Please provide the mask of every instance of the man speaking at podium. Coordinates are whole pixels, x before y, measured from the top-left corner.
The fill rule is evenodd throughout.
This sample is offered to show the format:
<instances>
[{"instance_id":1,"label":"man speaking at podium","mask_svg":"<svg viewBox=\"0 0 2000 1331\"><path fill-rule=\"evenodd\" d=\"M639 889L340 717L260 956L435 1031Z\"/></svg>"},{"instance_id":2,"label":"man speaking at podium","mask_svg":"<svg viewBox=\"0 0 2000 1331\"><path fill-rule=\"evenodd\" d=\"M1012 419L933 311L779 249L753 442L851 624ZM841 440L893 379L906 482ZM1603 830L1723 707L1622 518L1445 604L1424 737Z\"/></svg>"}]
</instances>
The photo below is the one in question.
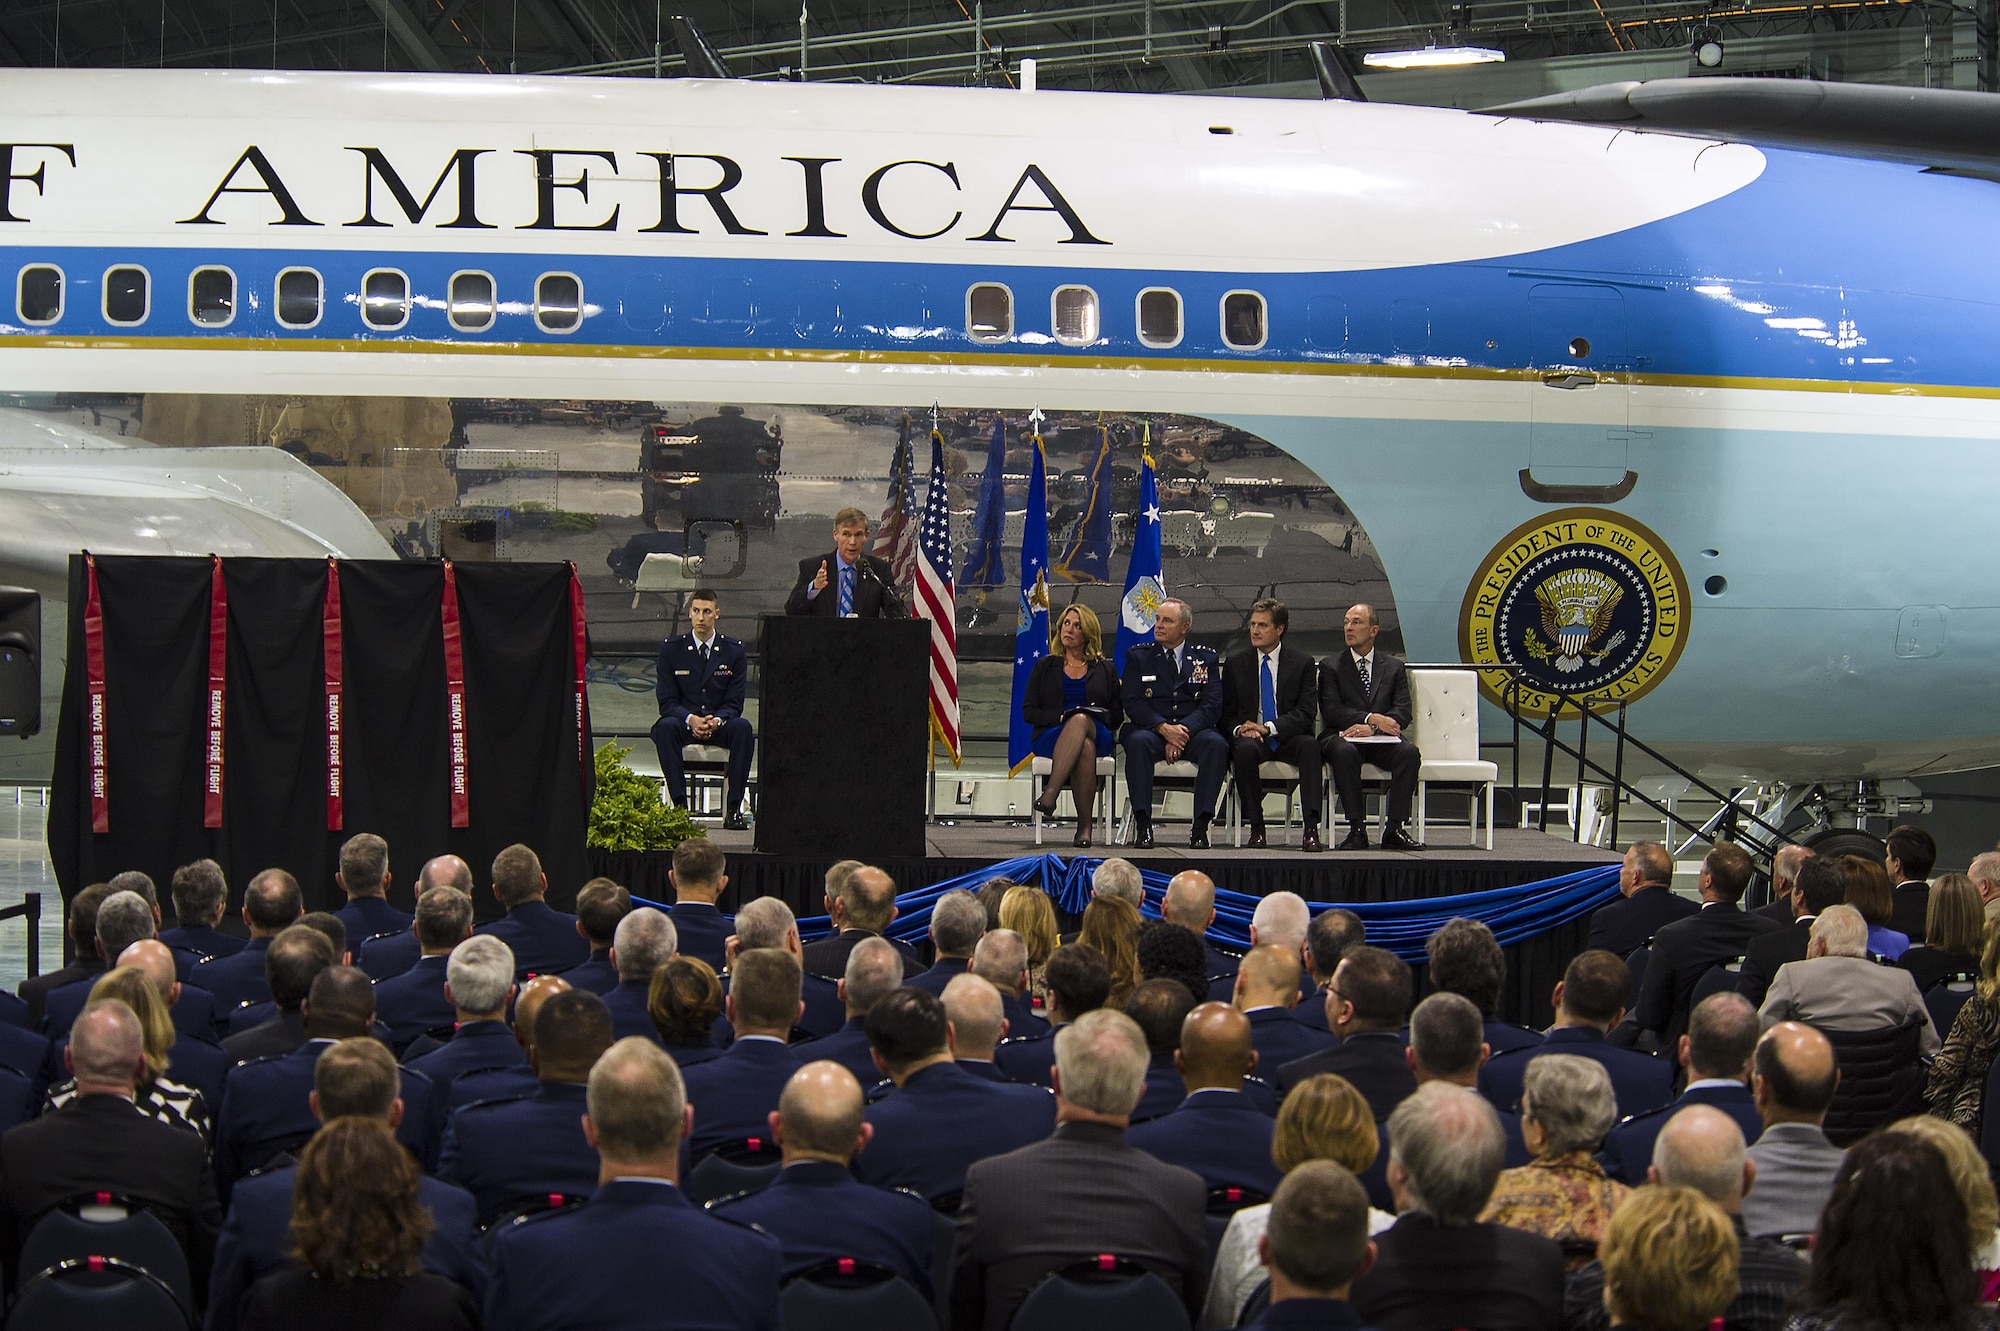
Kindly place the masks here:
<instances>
[{"instance_id":1,"label":"man speaking at podium","mask_svg":"<svg viewBox=\"0 0 2000 1331\"><path fill-rule=\"evenodd\" d=\"M800 561L798 579L784 607L787 615L853 618L907 618L908 612L892 585L893 572L886 561L864 553L868 537L868 520L861 510L851 507L841 509L833 519L834 552Z\"/></svg>"}]
</instances>

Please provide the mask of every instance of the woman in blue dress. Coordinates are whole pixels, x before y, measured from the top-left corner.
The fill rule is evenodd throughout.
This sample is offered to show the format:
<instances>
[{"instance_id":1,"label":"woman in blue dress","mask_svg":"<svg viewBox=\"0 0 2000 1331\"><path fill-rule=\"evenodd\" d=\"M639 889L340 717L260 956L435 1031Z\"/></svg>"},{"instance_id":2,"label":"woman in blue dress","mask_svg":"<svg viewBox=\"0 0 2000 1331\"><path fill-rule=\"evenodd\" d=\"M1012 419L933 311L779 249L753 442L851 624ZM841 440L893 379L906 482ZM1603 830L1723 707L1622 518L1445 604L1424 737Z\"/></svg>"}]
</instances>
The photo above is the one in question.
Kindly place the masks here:
<instances>
[{"instance_id":1,"label":"woman in blue dress","mask_svg":"<svg viewBox=\"0 0 2000 1331\"><path fill-rule=\"evenodd\" d=\"M1079 818L1074 846L1090 846L1097 784L1096 762L1101 755L1109 755L1121 717L1119 679L1103 652L1101 626L1092 609L1079 603L1063 609L1051 634L1051 654L1036 663L1023 693L1022 718L1036 729L1032 752L1051 761L1051 773L1035 806L1045 819L1053 815L1058 795L1066 785L1072 792Z\"/></svg>"}]
</instances>

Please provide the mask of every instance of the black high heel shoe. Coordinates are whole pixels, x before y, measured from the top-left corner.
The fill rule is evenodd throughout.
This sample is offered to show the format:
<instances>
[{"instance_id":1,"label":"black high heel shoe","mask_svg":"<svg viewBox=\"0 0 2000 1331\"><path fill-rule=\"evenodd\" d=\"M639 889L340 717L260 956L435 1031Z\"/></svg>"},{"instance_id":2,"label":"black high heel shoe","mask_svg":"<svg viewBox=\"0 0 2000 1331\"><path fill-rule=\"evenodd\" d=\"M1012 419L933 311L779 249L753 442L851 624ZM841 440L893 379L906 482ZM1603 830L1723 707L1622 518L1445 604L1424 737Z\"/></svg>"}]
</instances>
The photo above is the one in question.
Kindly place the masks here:
<instances>
[{"instance_id":1,"label":"black high heel shoe","mask_svg":"<svg viewBox=\"0 0 2000 1331\"><path fill-rule=\"evenodd\" d=\"M1080 825L1073 838L1072 845L1077 848L1089 848L1092 844L1092 823L1085 822Z\"/></svg>"}]
</instances>

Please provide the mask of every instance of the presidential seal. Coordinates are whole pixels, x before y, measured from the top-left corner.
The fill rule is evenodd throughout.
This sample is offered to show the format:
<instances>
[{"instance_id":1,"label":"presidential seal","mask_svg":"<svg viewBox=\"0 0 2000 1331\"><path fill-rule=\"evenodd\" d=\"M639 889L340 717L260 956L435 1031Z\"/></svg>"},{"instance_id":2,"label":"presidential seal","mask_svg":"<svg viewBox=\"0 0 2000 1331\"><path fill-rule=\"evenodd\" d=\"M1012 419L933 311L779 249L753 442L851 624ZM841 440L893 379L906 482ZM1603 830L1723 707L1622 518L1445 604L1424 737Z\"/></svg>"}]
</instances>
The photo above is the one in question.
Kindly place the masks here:
<instances>
[{"instance_id":1,"label":"presidential seal","mask_svg":"<svg viewBox=\"0 0 2000 1331\"><path fill-rule=\"evenodd\" d=\"M1685 640L1689 602L1685 575L1671 551L1652 531L1620 514L1600 509L1565 509L1520 526L1497 544L1482 562L1463 599L1459 634L1462 659L1479 665L1516 667L1521 713L1534 718L1548 717L1565 694L1569 706L1586 701L1595 710L1612 708L1642 696L1670 673ZM1497 669L1481 672L1481 691L1494 703L1506 706L1509 673Z\"/></svg>"}]
</instances>

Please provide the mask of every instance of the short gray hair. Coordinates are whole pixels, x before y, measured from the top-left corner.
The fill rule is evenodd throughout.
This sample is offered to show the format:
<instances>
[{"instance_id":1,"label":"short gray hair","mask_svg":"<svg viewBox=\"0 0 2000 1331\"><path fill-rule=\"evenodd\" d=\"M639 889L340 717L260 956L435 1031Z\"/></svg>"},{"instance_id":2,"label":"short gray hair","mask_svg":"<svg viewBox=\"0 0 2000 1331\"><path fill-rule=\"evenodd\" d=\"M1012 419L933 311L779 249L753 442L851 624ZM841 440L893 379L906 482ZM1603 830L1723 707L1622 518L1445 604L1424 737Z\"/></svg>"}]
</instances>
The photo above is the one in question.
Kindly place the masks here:
<instances>
[{"instance_id":1,"label":"short gray hair","mask_svg":"<svg viewBox=\"0 0 2000 1331\"><path fill-rule=\"evenodd\" d=\"M1029 953L1025 940L1015 931L1003 928L988 931L980 940L975 950L971 971L996 986L1012 990L1018 985L1022 972L1027 968Z\"/></svg>"},{"instance_id":2,"label":"short gray hair","mask_svg":"<svg viewBox=\"0 0 2000 1331\"><path fill-rule=\"evenodd\" d=\"M676 1154L685 1120L686 1094L683 1080L675 1062L649 1038L630 1035L616 1042L597 1059L587 1078L586 1108L597 1134L599 1154L620 1163L671 1158Z\"/></svg>"},{"instance_id":3,"label":"short gray hair","mask_svg":"<svg viewBox=\"0 0 2000 1331\"><path fill-rule=\"evenodd\" d=\"M339 849L339 871L344 889L350 893L370 894L381 889L388 870L388 846L383 838L375 834L363 832L348 838Z\"/></svg>"},{"instance_id":4,"label":"short gray hair","mask_svg":"<svg viewBox=\"0 0 2000 1331\"><path fill-rule=\"evenodd\" d=\"M1160 602L1156 610L1156 617L1159 611L1170 605L1178 607L1177 619L1191 627L1192 623L1192 610L1185 602L1176 598L1168 598Z\"/></svg>"},{"instance_id":5,"label":"short gray hair","mask_svg":"<svg viewBox=\"0 0 2000 1331\"><path fill-rule=\"evenodd\" d=\"M1145 1035L1136 1022L1122 1012L1100 1007L1057 1029L1054 1042L1061 1096L1066 1101L1098 1114L1130 1116L1142 1096L1150 1055Z\"/></svg>"},{"instance_id":6,"label":"short gray hair","mask_svg":"<svg viewBox=\"0 0 2000 1331\"><path fill-rule=\"evenodd\" d=\"M107 897L99 906L96 921L96 938L108 962L115 966L117 957L132 943L156 937L156 928L152 906L141 894L130 890L120 890Z\"/></svg>"},{"instance_id":7,"label":"short gray hair","mask_svg":"<svg viewBox=\"0 0 2000 1331\"><path fill-rule=\"evenodd\" d=\"M1122 857L1108 857L1101 862L1092 874L1092 897L1112 896L1125 900L1137 909L1143 910L1145 902L1143 879L1137 866Z\"/></svg>"},{"instance_id":8,"label":"short gray hair","mask_svg":"<svg viewBox=\"0 0 2000 1331\"><path fill-rule=\"evenodd\" d=\"M678 946L677 928L669 914L654 908L634 908L619 921L614 934L612 949L617 955L618 976L621 982L650 979L656 969L676 955Z\"/></svg>"},{"instance_id":9,"label":"short gray hair","mask_svg":"<svg viewBox=\"0 0 2000 1331\"><path fill-rule=\"evenodd\" d=\"M1851 905L1842 904L1827 909L1817 916L1811 925L1810 939L1821 942L1825 956L1862 957L1867 956L1868 926L1860 911Z\"/></svg>"},{"instance_id":10,"label":"short gray hair","mask_svg":"<svg viewBox=\"0 0 2000 1331\"><path fill-rule=\"evenodd\" d=\"M781 899L767 896L754 899L740 907L735 916L735 926L740 949L782 948L791 931L796 927L796 918L790 907Z\"/></svg>"},{"instance_id":11,"label":"short gray hair","mask_svg":"<svg viewBox=\"0 0 2000 1331\"><path fill-rule=\"evenodd\" d=\"M1263 897L1253 911L1251 926L1258 932L1258 944L1281 946L1296 954L1304 943L1311 920L1310 908L1301 896L1289 891L1277 891Z\"/></svg>"},{"instance_id":12,"label":"short gray hair","mask_svg":"<svg viewBox=\"0 0 2000 1331\"><path fill-rule=\"evenodd\" d=\"M464 1011L482 1014L493 1013L504 1009L515 974L515 959L511 949L504 941L490 935L476 935L458 944L449 955L446 968L446 982L451 987L453 1004Z\"/></svg>"},{"instance_id":13,"label":"short gray hair","mask_svg":"<svg viewBox=\"0 0 2000 1331\"><path fill-rule=\"evenodd\" d=\"M846 1002L850 1009L865 1011L886 995L902 985L903 959L891 943L879 936L862 939L849 953L844 970Z\"/></svg>"},{"instance_id":14,"label":"short gray hair","mask_svg":"<svg viewBox=\"0 0 2000 1331\"><path fill-rule=\"evenodd\" d=\"M2000 851L1989 851L1976 856L1968 866L1967 876L1977 881L1982 881L1993 884L2000 884Z\"/></svg>"},{"instance_id":15,"label":"short gray hair","mask_svg":"<svg viewBox=\"0 0 2000 1331\"><path fill-rule=\"evenodd\" d=\"M1417 1208L1443 1227L1472 1224L1484 1209L1503 1169L1506 1143L1498 1116L1492 1106L1475 1091L1438 1080L1425 1084L1399 1104L1388 1120L1391 1162L1401 1165L1408 1175L1405 1186Z\"/></svg>"},{"instance_id":16,"label":"short gray hair","mask_svg":"<svg viewBox=\"0 0 2000 1331\"><path fill-rule=\"evenodd\" d=\"M1547 1138L1543 1151L1550 1156L1595 1149L1616 1121L1616 1100L1607 1070L1599 1061L1577 1055L1545 1054L1531 1059L1525 1068L1521 1101L1521 1118L1535 1120Z\"/></svg>"},{"instance_id":17,"label":"short gray hair","mask_svg":"<svg viewBox=\"0 0 2000 1331\"><path fill-rule=\"evenodd\" d=\"M932 906L931 935L940 956L969 957L986 929L986 912L973 893L961 889L947 892Z\"/></svg>"},{"instance_id":18,"label":"short gray hair","mask_svg":"<svg viewBox=\"0 0 2000 1331\"><path fill-rule=\"evenodd\" d=\"M107 884L114 892L123 891L135 892L146 900L150 906L158 907L158 900L156 886L150 876L139 870L127 870L114 875Z\"/></svg>"},{"instance_id":19,"label":"short gray hair","mask_svg":"<svg viewBox=\"0 0 2000 1331\"><path fill-rule=\"evenodd\" d=\"M1409 1044L1422 1068L1434 1077L1455 1078L1471 1076L1479 1069L1484 1038L1484 1019L1476 1004L1459 994L1441 991L1430 995L1417 1005L1410 1019Z\"/></svg>"},{"instance_id":20,"label":"short gray hair","mask_svg":"<svg viewBox=\"0 0 2000 1331\"><path fill-rule=\"evenodd\" d=\"M953 977L946 985L941 997L948 1019L956 1030L960 1044L970 1048L984 1048L999 1043L1005 1018L1003 1001L999 992L992 983L975 974L967 973Z\"/></svg>"}]
</instances>

